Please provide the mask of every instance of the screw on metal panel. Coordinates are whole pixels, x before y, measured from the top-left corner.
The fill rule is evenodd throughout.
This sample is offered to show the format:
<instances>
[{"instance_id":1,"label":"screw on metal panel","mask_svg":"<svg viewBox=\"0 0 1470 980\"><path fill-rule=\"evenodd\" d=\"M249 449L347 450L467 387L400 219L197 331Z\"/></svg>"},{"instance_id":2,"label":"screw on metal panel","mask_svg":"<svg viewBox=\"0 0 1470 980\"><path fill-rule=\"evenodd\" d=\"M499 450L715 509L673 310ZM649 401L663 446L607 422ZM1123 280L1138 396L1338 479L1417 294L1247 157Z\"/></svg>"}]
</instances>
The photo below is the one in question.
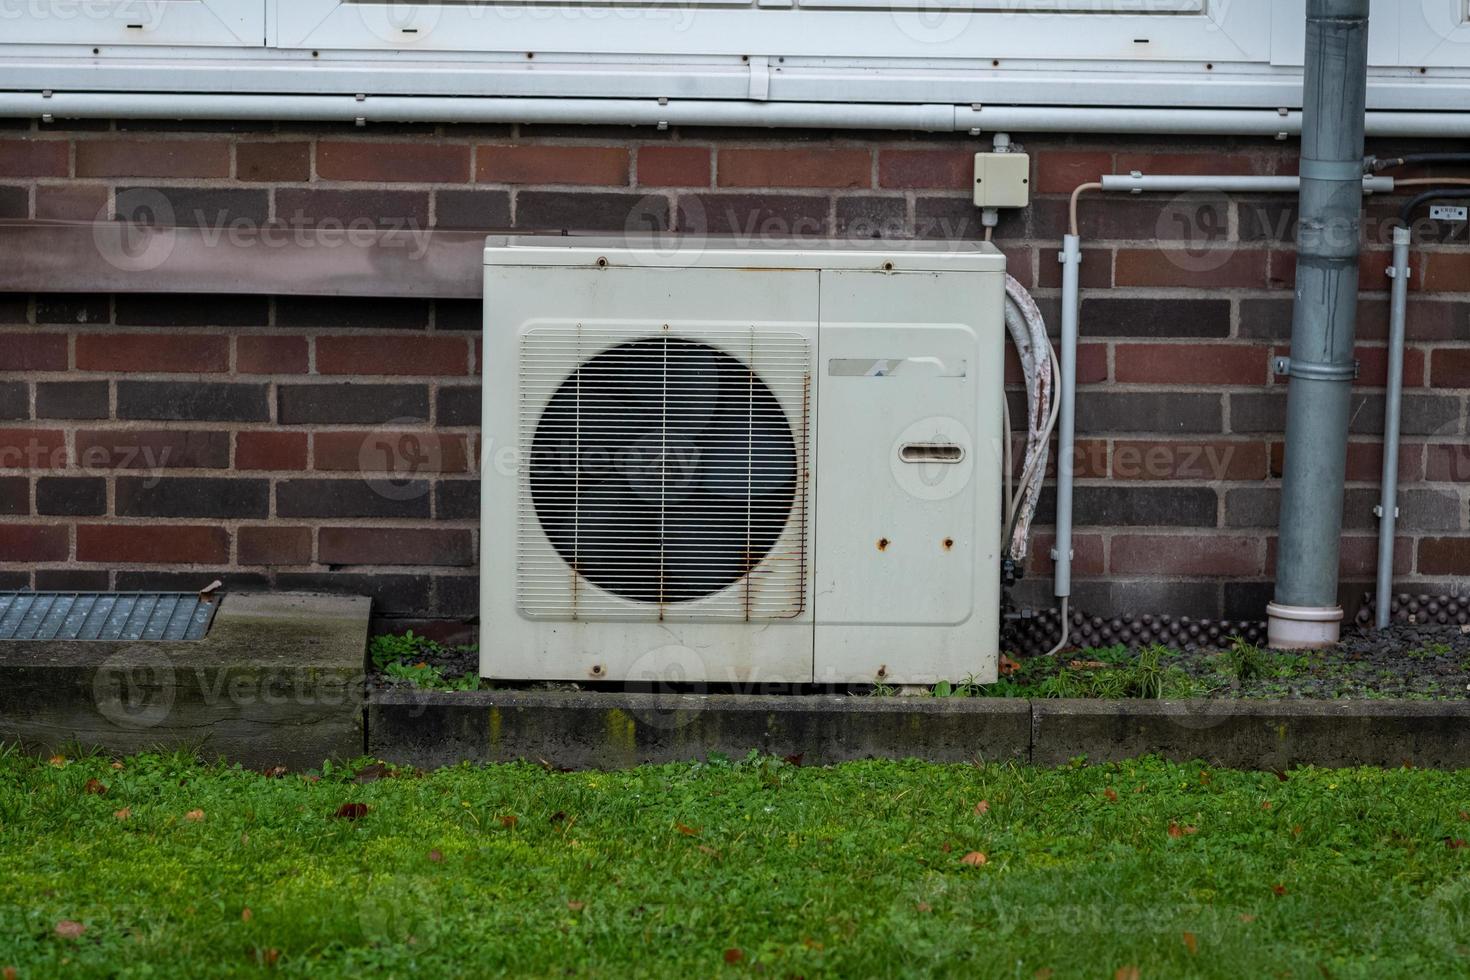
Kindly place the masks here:
<instances>
[{"instance_id":1,"label":"screw on metal panel","mask_svg":"<svg viewBox=\"0 0 1470 980\"><path fill-rule=\"evenodd\" d=\"M591 672L594 676L598 676L602 675L604 671L604 666L597 664L591 668Z\"/></svg>"},{"instance_id":2,"label":"screw on metal panel","mask_svg":"<svg viewBox=\"0 0 1470 980\"><path fill-rule=\"evenodd\" d=\"M889 539L883 536L877 543L877 547L880 552L886 551L890 543Z\"/></svg>"},{"instance_id":3,"label":"screw on metal panel","mask_svg":"<svg viewBox=\"0 0 1470 980\"><path fill-rule=\"evenodd\" d=\"M943 542L943 547L945 551L951 551L954 545L954 540L951 538L946 538Z\"/></svg>"},{"instance_id":4,"label":"screw on metal panel","mask_svg":"<svg viewBox=\"0 0 1470 980\"><path fill-rule=\"evenodd\" d=\"M877 673L877 677L881 679L887 677L887 670L886 665L881 665Z\"/></svg>"}]
</instances>

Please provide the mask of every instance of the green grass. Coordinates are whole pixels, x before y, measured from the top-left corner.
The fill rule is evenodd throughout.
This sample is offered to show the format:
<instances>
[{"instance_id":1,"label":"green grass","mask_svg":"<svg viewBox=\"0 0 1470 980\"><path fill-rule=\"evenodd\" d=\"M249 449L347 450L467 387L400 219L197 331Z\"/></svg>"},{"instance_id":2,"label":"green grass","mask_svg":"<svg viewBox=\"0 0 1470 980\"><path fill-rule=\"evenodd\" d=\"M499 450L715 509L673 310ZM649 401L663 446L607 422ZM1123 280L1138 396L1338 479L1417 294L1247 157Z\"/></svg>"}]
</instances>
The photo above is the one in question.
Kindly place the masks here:
<instances>
[{"instance_id":1,"label":"green grass","mask_svg":"<svg viewBox=\"0 0 1470 980\"><path fill-rule=\"evenodd\" d=\"M384 975L845 976L899 975L1108 977L1134 966L1145 976L1447 976L1470 972L1470 849L1451 846L1470 834L1470 773L1365 770L1246 774L1151 762L1058 770L872 762L818 770L760 758L602 773L558 773L529 765L455 769L357 782L349 770L276 778L169 757L49 761L0 756L0 965L19 976ZM77 939L55 934L63 920L86 926ZM336 817L348 803L367 806L359 820Z\"/></svg>"}]
</instances>

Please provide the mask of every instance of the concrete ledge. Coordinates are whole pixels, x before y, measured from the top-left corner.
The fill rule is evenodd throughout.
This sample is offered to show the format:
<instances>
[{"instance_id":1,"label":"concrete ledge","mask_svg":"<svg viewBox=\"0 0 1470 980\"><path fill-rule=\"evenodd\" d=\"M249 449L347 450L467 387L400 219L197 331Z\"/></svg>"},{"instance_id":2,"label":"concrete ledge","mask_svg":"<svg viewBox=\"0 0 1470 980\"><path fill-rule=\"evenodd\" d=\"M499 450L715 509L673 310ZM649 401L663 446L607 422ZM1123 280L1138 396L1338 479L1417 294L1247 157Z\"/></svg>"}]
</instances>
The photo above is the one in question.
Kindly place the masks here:
<instances>
[{"instance_id":1,"label":"concrete ledge","mask_svg":"<svg viewBox=\"0 0 1470 980\"><path fill-rule=\"evenodd\" d=\"M1422 768L1459 769L1470 767L1470 702L1355 701L1351 702L1301 701L1271 702L1184 701L1033 701L1032 763L1051 767L1081 756L1092 762L1111 762L1155 753L1175 761L1201 760L1211 765L1230 768L1284 770L1301 764L1333 768L1356 766L1398 767L1407 764Z\"/></svg>"},{"instance_id":2,"label":"concrete ledge","mask_svg":"<svg viewBox=\"0 0 1470 980\"><path fill-rule=\"evenodd\" d=\"M780 756L801 755L805 764L828 764L873 757L919 759L944 762L1025 762L1029 753L1031 714L1027 701L903 699L819 696L807 697L530 692L437 693L389 691L370 694L367 713L368 753L391 762L429 768L467 760L476 762L537 761L565 768L607 768L702 759L715 752L735 758L754 750Z\"/></svg>"},{"instance_id":3,"label":"concrete ledge","mask_svg":"<svg viewBox=\"0 0 1470 980\"><path fill-rule=\"evenodd\" d=\"M49 752L74 744L118 754L184 747L254 767L310 768L329 758L351 758L363 754L362 705L370 603L368 598L296 594L226 594L207 637L194 642L0 642L0 741L18 743L27 750Z\"/></svg>"}]
</instances>

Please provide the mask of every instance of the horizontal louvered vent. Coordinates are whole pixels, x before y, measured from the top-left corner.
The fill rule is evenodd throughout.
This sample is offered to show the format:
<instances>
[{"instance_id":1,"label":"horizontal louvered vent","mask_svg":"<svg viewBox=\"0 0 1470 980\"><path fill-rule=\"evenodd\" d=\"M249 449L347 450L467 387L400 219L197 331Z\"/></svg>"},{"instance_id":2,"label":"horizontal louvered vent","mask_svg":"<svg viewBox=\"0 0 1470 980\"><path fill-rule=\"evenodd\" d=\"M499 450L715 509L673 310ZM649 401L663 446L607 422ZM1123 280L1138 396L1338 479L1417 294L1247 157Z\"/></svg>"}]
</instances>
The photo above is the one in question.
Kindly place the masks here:
<instances>
[{"instance_id":1,"label":"horizontal louvered vent","mask_svg":"<svg viewBox=\"0 0 1470 980\"><path fill-rule=\"evenodd\" d=\"M537 618L739 620L788 618L801 613L805 596L809 349L804 336L772 329L651 331L648 336L557 326L532 330L523 337L520 371L522 480L518 551L519 600L524 613Z\"/></svg>"}]
</instances>

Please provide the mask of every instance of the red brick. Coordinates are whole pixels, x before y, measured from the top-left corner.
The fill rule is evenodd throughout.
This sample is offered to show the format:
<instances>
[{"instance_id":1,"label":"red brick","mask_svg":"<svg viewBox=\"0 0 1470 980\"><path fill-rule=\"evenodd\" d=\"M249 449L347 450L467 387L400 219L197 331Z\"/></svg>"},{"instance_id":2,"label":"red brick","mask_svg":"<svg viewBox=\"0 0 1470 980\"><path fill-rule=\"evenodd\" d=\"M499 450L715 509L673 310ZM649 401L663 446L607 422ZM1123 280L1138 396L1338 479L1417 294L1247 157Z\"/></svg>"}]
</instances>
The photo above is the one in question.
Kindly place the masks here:
<instances>
[{"instance_id":1,"label":"red brick","mask_svg":"<svg viewBox=\"0 0 1470 980\"><path fill-rule=\"evenodd\" d=\"M1358 579L1371 578L1377 570L1378 540L1376 536L1362 535L1345 535L1339 541L1339 575L1346 579ZM1395 540L1393 563L1396 573L1408 574L1413 566L1414 544L1411 539L1402 537ZM1265 574L1270 577L1275 575L1280 541L1274 535L1266 540L1267 552Z\"/></svg>"},{"instance_id":2,"label":"red brick","mask_svg":"<svg viewBox=\"0 0 1470 980\"><path fill-rule=\"evenodd\" d=\"M1422 277L1418 277L1424 290L1438 292L1470 292L1470 253L1462 248L1452 252L1438 252L1428 254L1425 258L1425 269Z\"/></svg>"},{"instance_id":3,"label":"red brick","mask_svg":"<svg viewBox=\"0 0 1470 980\"><path fill-rule=\"evenodd\" d=\"M1432 575L1449 576L1458 578L1465 576L1470 568L1470 538L1464 537L1423 538L1418 545L1418 572L1422 575Z\"/></svg>"},{"instance_id":4,"label":"red brick","mask_svg":"<svg viewBox=\"0 0 1470 980\"><path fill-rule=\"evenodd\" d=\"M311 162L310 144L305 142L245 142L236 145L236 177L243 182L304 182L310 180Z\"/></svg>"},{"instance_id":5,"label":"red brick","mask_svg":"<svg viewBox=\"0 0 1470 980\"><path fill-rule=\"evenodd\" d=\"M341 565L465 566L474 563L472 535L468 530L331 527L322 527L319 533L319 561L324 564Z\"/></svg>"},{"instance_id":6,"label":"red brick","mask_svg":"<svg viewBox=\"0 0 1470 980\"><path fill-rule=\"evenodd\" d=\"M871 154L869 150L796 148L792 149L721 149L717 163L717 184L722 187L767 188L819 187L824 188L865 188L871 186Z\"/></svg>"},{"instance_id":7,"label":"red brick","mask_svg":"<svg viewBox=\"0 0 1470 980\"><path fill-rule=\"evenodd\" d=\"M470 148L465 145L443 144L422 142L404 143L385 143L358 141L323 141L318 143L316 153L316 173L322 179L348 181L448 183L467 183L470 179Z\"/></svg>"},{"instance_id":8,"label":"red brick","mask_svg":"<svg viewBox=\"0 0 1470 980\"><path fill-rule=\"evenodd\" d=\"M390 473L417 476L421 474L469 472L468 442L465 435L433 432L389 431L376 429L371 432L318 432L313 434L312 468L324 471Z\"/></svg>"},{"instance_id":9,"label":"red brick","mask_svg":"<svg viewBox=\"0 0 1470 980\"><path fill-rule=\"evenodd\" d=\"M1431 363L1431 386L1435 388L1470 388L1470 349L1440 349L1433 352Z\"/></svg>"},{"instance_id":10,"label":"red brick","mask_svg":"<svg viewBox=\"0 0 1470 980\"><path fill-rule=\"evenodd\" d=\"M1074 574L1084 576L1104 574L1105 570L1103 539L1101 535L1089 534L1074 534L1072 568ZM1055 561L1050 557L1056 543L1054 534L1038 533L1032 536L1027 562L1027 573L1032 576L1049 576L1055 569Z\"/></svg>"},{"instance_id":11,"label":"red brick","mask_svg":"<svg viewBox=\"0 0 1470 980\"><path fill-rule=\"evenodd\" d=\"M1162 576L1243 577L1261 574L1263 568L1263 544L1259 537L1203 535L1199 536L1143 535L1119 535L1111 538L1109 570L1116 574L1140 574Z\"/></svg>"},{"instance_id":12,"label":"red brick","mask_svg":"<svg viewBox=\"0 0 1470 980\"><path fill-rule=\"evenodd\" d=\"M119 140L101 139L80 141L77 145L76 177L141 177L226 178L230 172L230 143L214 140L184 140L155 138L140 140Z\"/></svg>"},{"instance_id":13,"label":"red brick","mask_svg":"<svg viewBox=\"0 0 1470 980\"><path fill-rule=\"evenodd\" d=\"M1360 347L1354 352L1360 366L1360 373L1354 384L1365 387L1383 387L1387 385L1388 367L1388 350L1384 347ZM1404 355L1403 380L1405 386L1411 388L1424 388L1427 355L1422 348L1406 347ZM1289 354L1289 347L1282 347L1280 353Z\"/></svg>"},{"instance_id":14,"label":"red brick","mask_svg":"<svg viewBox=\"0 0 1470 980\"><path fill-rule=\"evenodd\" d=\"M1102 175L1115 173L1112 154L1104 151L1059 151L1038 153L1035 157L1036 173L1036 192L1041 194L1054 193L1069 193L1082 184L1098 181Z\"/></svg>"},{"instance_id":15,"label":"red brick","mask_svg":"<svg viewBox=\"0 0 1470 980\"><path fill-rule=\"evenodd\" d=\"M65 371L68 364L68 338L63 334L31 333L0 333L0 371Z\"/></svg>"},{"instance_id":16,"label":"red brick","mask_svg":"<svg viewBox=\"0 0 1470 980\"><path fill-rule=\"evenodd\" d=\"M69 172L70 144L65 140L30 139L0 139L0 177L10 178L23 177L67 177Z\"/></svg>"},{"instance_id":17,"label":"red brick","mask_svg":"<svg viewBox=\"0 0 1470 980\"><path fill-rule=\"evenodd\" d=\"M1112 449L1112 477L1123 480L1176 480L1204 482L1265 480L1268 473L1268 448L1264 442L1236 441L1117 440Z\"/></svg>"},{"instance_id":18,"label":"red brick","mask_svg":"<svg viewBox=\"0 0 1470 980\"><path fill-rule=\"evenodd\" d=\"M307 527L273 526L248 526L239 528L237 550L237 563L246 566L282 566L311 564L312 558L312 531Z\"/></svg>"},{"instance_id":19,"label":"red brick","mask_svg":"<svg viewBox=\"0 0 1470 980\"><path fill-rule=\"evenodd\" d=\"M1275 170L1272 159L1265 157L1253 156L1236 152L1227 153L1216 150L1207 152L1151 154L1145 153L1121 153L1117 155L1113 172L1126 174L1136 170L1146 174L1212 175L1272 175Z\"/></svg>"},{"instance_id":20,"label":"red brick","mask_svg":"<svg viewBox=\"0 0 1470 980\"><path fill-rule=\"evenodd\" d=\"M1259 385L1267 382L1269 349L1260 346L1172 344L1118 344L1115 348L1115 364L1116 380L1121 383L1131 383L1210 386L1219 385Z\"/></svg>"},{"instance_id":21,"label":"red brick","mask_svg":"<svg viewBox=\"0 0 1470 980\"><path fill-rule=\"evenodd\" d=\"M79 430L75 436L76 465L84 469L123 469L206 468L223 469L229 466L229 433L221 430L201 431L177 430Z\"/></svg>"},{"instance_id":22,"label":"red brick","mask_svg":"<svg viewBox=\"0 0 1470 980\"><path fill-rule=\"evenodd\" d=\"M43 470L65 468L67 461L64 433L60 430L28 428L0 428L0 469L15 470Z\"/></svg>"},{"instance_id":23,"label":"red brick","mask_svg":"<svg viewBox=\"0 0 1470 980\"><path fill-rule=\"evenodd\" d=\"M1106 289L1112 287L1114 272L1113 267L1114 257L1110 249L1083 247L1079 279L1082 288ZM1057 259L1059 249L1045 248L1040 250L1038 284L1043 288L1059 288L1062 283L1062 265Z\"/></svg>"},{"instance_id":24,"label":"red brick","mask_svg":"<svg viewBox=\"0 0 1470 980\"><path fill-rule=\"evenodd\" d=\"M562 184L608 186L622 186L628 184L630 165L629 150L619 147L520 145L484 145L477 149L476 181L483 183L539 184Z\"/></svg>"},{"instance_id":25,"label":"red brick","mask_svg":"<svg viewBox=\"0 0 1470 980\"><path fill-rule=\"evenodd\" d=\"M1432 444L1426 445L1425 479L1430 482L1470 483L1470 443L1462 442ZM1470 568L1465 571L1470 575Z\"/></svg>"},{"instance_id":26,"label":"red brick","mask_svg":"<svg viewBox=\"0 0 1470 980\"><path fill-rule=\"evenodd\" d=\"M59 525L28 525L6 524L0 526L0 562L54 562L67 560L69 548L69 536L67 527Z\"/></svg>"},{"instance_id":27,"label":"red brick","mask_svg":"<svg viewBox=\"0 0 1470 980\"><path fill-rule=\"evenodd\" d=\"M1353 482L1378 482L1382 476L1383 444L1376 442L1351 442L1348 447L1346 479ZM1424 446L1402 442L1399 457L1399 478L1401 483L1417 483L1424 479L1423 459Z\"/></svg>"},{"instance_id":28,"label":"red brick","mask_svg":"<svg viewBox=\"0 0 1470 980\"><path fill-rule=\"evenodd\" d=\"M166 524L154 525L83 525L77 526L77 561L121 564L215 564L228 562L231 541L228 532L219 526Z\"/></svg>"},{"instance_id":29,"label":"red brick","mask_svg":"<svg viewBox=\"0 0 1470 980\"><path fill-rule=\"evenodd\" d=\"M64 185L37 185L35 195L35 218L42 219L76 221L95 221L106 220L109 195L107 186L69 183Z\"/></svg>"},{"instance_id":30,"label":"red brick","mask_svg":"<svg viewBox=\"0 0 1470 980\"><path fill-rule=\"evenodd\" d=\"M307 465L308 436L304 433L279 431L249 431L236 434L235 453L235 468L239 470L278 471L303 471Z\"/></svg>"},{"instance_id":31,"label":"red brick","mask_svg":"<svg viewBox=\"0 0 1470 980\"><path fill-rule=\"evenodd\" d=\"M1275 251L1269 254L1268 263L1269 269L1266 280L1266 286L1271 289L1290 290L1294 288L1296 276L1297 257L1295 251Z\"/></svg>"},{"instance_id":32,"label":"red brick","mask_svg":"<svg viewBox=\"0 0 1470 980\"><path fill-rule=\"evenodd\" d=\"M1242 250L1229 247L1209 250L1187 249L1119 249L1116 259L1115 281L1118 286L1182 287L1203 289L1214 288L1259 288L1266 283L1267 253L1259 250Z\"/></svg>"},{"instance_id":33,"label":"red brick","mask_svg":"<svg viewBox=\"0 0 1470 980\"><path fill-rule=\"evenodd\" d=\"M961 190L971 188L975 179L974 153L962 150L883 150L879 156L879 186L884 188L947 189Z\"/></svg>"},{"instance_id":34,"label":"red brick","mask_svg":"<svg viewBox=\"0 0 1470 980\"><path fill-rule=\"evenodd\" d=\"M658 146L639 148L637 155L637 183L642 186L675 187L709 187L711 179L711 149L703 147Z\"/></svg>"},{"instance_id":35,"label":"red brick","mask_svg":"<svg viewBox=\"0 0 1470 980\"><path fill-rule=\"evenodd\" d=\"M461 336L354 336L320 336L316 341L316 370L323 375L466 375L469 370L469 342Z\"/></svg>"},{"instance_id":36,"label":"red brick","mask_svg":"<svg viewBox=\"0 0 1470 980\"><path fill-rule=\"evenodd\" d=\"M86 334L77 336L76 365L78 371L158 373L223 373L229 370L229 337L220 335L144 334Z\"/></svg>"},{"instance_id":37,"label":"red brick","mask_svg":"<svg viewBox=\"0 0 1470 980\"><path fill-rule=\"evenodd\" d=\"M305 337L282 336L239 336L236 341L236 374L302 374L308 371L308 341Z\"/></svg>"}]
</instances>

